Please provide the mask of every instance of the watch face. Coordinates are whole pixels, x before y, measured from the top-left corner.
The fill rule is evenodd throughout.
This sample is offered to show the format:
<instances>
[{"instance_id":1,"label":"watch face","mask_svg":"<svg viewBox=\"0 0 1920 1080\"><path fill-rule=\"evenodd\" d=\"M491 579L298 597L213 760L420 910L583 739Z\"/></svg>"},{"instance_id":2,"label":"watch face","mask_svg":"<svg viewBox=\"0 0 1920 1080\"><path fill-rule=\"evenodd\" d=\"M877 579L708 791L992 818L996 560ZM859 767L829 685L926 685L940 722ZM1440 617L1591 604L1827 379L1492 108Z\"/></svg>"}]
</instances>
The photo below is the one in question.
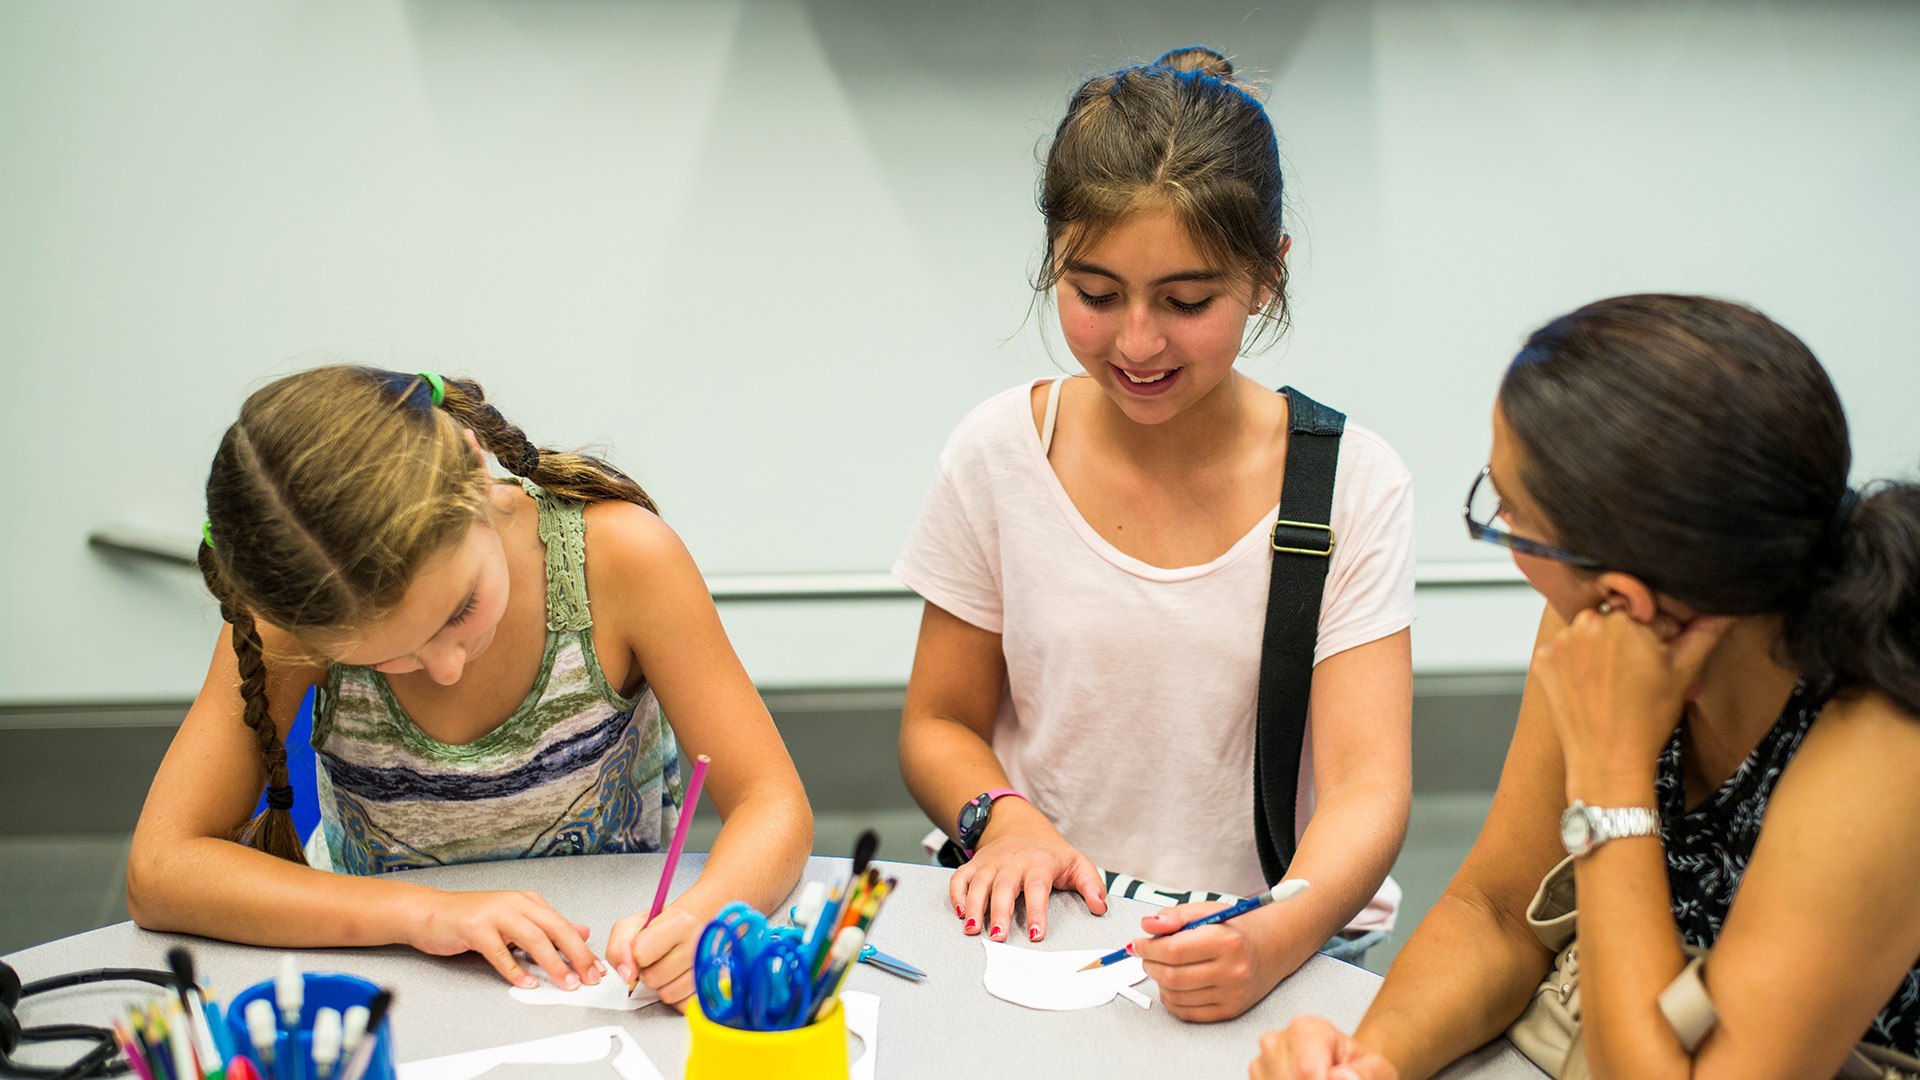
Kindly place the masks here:
<instances>
[{"instance_id":1,"label":"watch face","mask_svg":"<svg viewBox=\"0 0 1920 1080\"><path fill-rule=\"evenodd\" d=\"M969 802L963 809L959 818L960 828L963 836L971 835L980 828L986 815L986 808L974 802Z\"/></svg>"},{"instance_id":2,"label":"watch face","mask_svg":"<svg viewBox=\"0 0 1920 1080\"><path fill-rule=\"evenodd\" d=\"M1587 816L1580 807L1567 809L1562 818L1561 829L1563 845L1570 854L1581 854L1590 848L1592 841L1591 826Z\"/></svg>"}]
</instances>

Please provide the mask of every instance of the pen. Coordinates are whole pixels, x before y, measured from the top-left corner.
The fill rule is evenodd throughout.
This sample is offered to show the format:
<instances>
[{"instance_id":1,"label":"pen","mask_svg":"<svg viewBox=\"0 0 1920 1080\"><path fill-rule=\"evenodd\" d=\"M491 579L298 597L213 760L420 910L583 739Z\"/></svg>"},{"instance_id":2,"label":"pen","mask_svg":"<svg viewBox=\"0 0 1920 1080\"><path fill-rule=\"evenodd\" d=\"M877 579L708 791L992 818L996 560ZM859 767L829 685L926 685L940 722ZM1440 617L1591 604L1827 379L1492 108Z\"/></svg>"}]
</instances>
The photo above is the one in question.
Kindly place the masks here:
<instances>
[{"instance_id":1,"label":"pen","mask_svg":"<svg viewBox=\"0 0 1920 1080\"><path fill-rule=\"evenodd\" d=\"M275 1066L277 1032L273 1005L263 998L257 998L246 1005L243 1016L248 1035L263 1075L269 1075L276 1071Z\"/></svg>"},{"instance_id":2,"label":"pen","mask_svg":"<svg viewBox=\"0 0 1920 1080\"><path fill-rule=\"evenodd\" d=\"M1243 900L1225 909L1192 921L1173 934L1203 926L1217 924L1240 916L1270 904L1291 899L1307 891L1310 883L1304 879L1286 879L1267 892ZM1087 971L1117 963L1131 955L1127 946L1097 958L1078 971ZM1154 938L1172 936L1165 933Z\"/></svg>"}]
</instances>

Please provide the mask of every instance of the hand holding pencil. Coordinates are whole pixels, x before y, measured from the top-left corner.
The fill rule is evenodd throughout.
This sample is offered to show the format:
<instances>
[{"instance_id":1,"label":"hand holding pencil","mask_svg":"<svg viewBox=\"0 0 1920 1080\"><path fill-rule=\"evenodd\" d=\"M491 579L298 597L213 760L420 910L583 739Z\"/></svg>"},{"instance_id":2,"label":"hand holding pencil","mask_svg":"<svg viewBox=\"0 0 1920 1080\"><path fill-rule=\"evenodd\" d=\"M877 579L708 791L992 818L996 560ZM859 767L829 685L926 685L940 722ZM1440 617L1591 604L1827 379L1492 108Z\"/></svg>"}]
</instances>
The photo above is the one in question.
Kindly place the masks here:
<instances>
[{"instance_id":1,"label":"hand holding pencil","mask_svg":"<svg viewBox=\"0 0 1920 1080\"><path fill-rule=\"evenodd\" d=\"M706 754L696 757L667 857L653 893L651 906L645 917L636 914L617 921L610 932L606 951L608 962L628 984L630 992L642 982L658 992L662 1000L679 1009L693 993L692 960L694 947L708 917L679 908L667 909L667 899L710 762Z\"/></svg>"},{"instance_id":2,"label":"hand holding pencil","mask_svg":"<svg viewBox=\"0 0 1920 1080\"><path fill-rule=\"evenodd\" d=\"M1252 913L1303 894L1309 886L1305 880L1289 879L1260 895L1230 906L1217 903L1178 905L1141 920L1143 928L1156 935L1135 941L1101 960L1130 953L1142 959L1146 974L1158 984L1163 1005L1178 1019L1203 1022L1234 1018L1266 996L1299 961L1289 961L1286 943L1260 924L1269 921L1250 917Z\"/></svg>"}]
</instances>

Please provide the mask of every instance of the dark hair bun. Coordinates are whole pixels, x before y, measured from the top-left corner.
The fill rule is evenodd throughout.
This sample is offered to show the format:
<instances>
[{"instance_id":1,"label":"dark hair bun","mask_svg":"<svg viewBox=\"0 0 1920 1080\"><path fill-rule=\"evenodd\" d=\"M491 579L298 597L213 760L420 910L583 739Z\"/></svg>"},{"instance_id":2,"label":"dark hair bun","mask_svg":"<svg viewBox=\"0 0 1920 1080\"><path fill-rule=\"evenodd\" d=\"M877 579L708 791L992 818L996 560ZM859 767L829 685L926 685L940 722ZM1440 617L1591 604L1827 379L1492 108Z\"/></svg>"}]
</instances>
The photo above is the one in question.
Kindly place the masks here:
<instances>
[{"instance_id":1,"label":"dark hair bun","mask_svg":"<svg viewBox=\"0 0 1920 1080\"><path fill-rule=\"evenodd\" d=\"M1168 67L1176 70L1197 72L1231 82L1235 69L1227 57L1211 49L1199 46L1191 46L1167 52L1155 62L1156 66Z\"/></svg>"}]
</instances>

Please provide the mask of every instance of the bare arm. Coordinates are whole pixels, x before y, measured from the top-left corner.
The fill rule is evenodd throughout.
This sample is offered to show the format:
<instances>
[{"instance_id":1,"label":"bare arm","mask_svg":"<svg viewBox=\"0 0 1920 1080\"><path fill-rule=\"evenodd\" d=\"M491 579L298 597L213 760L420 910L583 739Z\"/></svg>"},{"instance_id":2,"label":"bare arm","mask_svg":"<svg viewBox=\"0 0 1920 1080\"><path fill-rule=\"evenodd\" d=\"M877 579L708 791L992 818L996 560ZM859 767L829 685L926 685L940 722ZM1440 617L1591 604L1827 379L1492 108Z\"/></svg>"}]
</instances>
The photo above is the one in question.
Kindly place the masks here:
<instances>
[{"instance_id":1,"label":"bare arm","mask_svg":"<svg viewBox=\"0 0 1920 1080\"><path fill-rule=\"evenodd\" d=\"M902 719L899 756L906 785L929 817L953 835L961 807L983 791L1012 786L990 743L1006 673L1000 635L969 624L929 602L925 607ZM950 883L951 897L968 933L999 930L1002 938L1012 926L1014 899L1024 895L1031 940L1044 938L1048 896L1054 888L1071 886L1081 892L1096 915L1106 911L1104 891L1090 861L1070 846L1039 811L1021 799L1004 798L996 802L975 858L957 871Z\"/></svg>"},{"instance_id":2,"label":"bare arm","mask_svg":"<svg viewBox=\"0 0 1920 1080\"><path fill-rule=\"evenodd\" d=\"M504 976L525 986L534 982L509 953L511 944L527 949L556 983L592 975L594 960L584 943L584 933L532 893L450 893L386 879L332 873L289 862L232 842L227 837L251 816L267 782L254 734L244 724L239 672L228 629L223 629L206 680L152 783L134 838L127 873L128 910L137 924L147 929L182 932L250 944L290 947L367 946L404 943L442 956L472 949L483 954ZM325 666L285 658L302 656L305 650L291 638L262 623L269 708L281 738L285 739L306 690L325 677Z\"/></svg>"},{"instance_id":3,"label":"bare arm","mask_svg":"<svg viewBox=\"0 0 1920 1080\"><path fill-rule=\"evenodd\" d=\"M1553 958L1524 921L1525 909L1545 873L1563 857L1557 827L1565 790L1560 752L1542 694L1529 675L1515 732L1490 815L1462 868L1396 958L1386 980L1354 1035L1354 1041L1386 1056L1406 1080L1425 1077L1502 1033L1522 1012ZM1564 625L1549 608L1542 617L1538 640L1547 640Z\"/></svg>"},{"instance_id":4,"label":"bare arm","mask_svg":"<svg viewBox=\"0 0 1920 1080\"><path fill-rule=\"evenodd\" d=\"M594 510L618 512L623 537L612 551L597 547L593 553L625 587L600 591L619 595L615 616L629 629L632 653L689 758L704 754L713 760L704 785L724 823L699 881L675 902L708 914L737 899L769 911L791 892L811 847L813 821L806 793L781 736L727 637L703 576L677 535L658 518L629 504L606 504ZM588 536L606 535L609 517L595 516Z\"/></svg>"},{"instance_id":5,"label":"bare arm","mask_svg":"<svg viewBox=\"0 0 1920 1080\"><path fill-rule=\"evenodd\" d=\"M1271 906L1234 921L1175 934L1186 923L1218 908L1218 904L1184 904L1142 919L1143 931L1174 937L1134 943L1170 1012L1183 1020L1210 1021L1235 1017L1256 1003L1351 920L1375 894L1404 841L1411 790L1410 741L1411 681L1410 634L1404 630L1328 657L1314 668L1312 695L1315 810L1286 875L1311 881L1314 887L1296 901Z\"/></svg>"}]
</instances>

